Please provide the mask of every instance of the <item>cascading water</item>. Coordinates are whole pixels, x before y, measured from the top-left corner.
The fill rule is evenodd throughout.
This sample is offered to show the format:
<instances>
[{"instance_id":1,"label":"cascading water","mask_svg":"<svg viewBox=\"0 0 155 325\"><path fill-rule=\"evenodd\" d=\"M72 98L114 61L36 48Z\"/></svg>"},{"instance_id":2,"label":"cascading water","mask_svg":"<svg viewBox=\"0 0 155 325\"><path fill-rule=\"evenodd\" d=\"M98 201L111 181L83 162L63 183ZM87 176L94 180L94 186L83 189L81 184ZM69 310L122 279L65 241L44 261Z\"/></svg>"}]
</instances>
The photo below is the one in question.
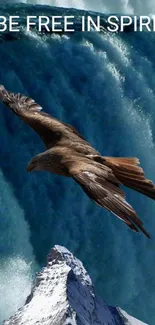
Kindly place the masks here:
<instances>
[{"instance_id":1,"label":"cascading water","mask_svg":"<svg viewBox=\"0 0 155 325\"><path fill-rule=\"evenodd\" d=\"M91 10L104 13L124 13L128 15L130 14L147 15L151 14L155 14L155 4L154 0L116 0L118 1L112 0L77 0L79 1L73 0L21 0L23 1L17 0L0 0L0 3L15 3L20 2L30 4L35 4L50 5L60 7L67 7L80 9Z\"/></svg>"},{"instance_id":2,"label":"cascading water","mask_svg":"<svg viewBox=\"0 0 155 325\"><path fill-rule=\"evenodd\" d=\"M1 189L0 202L0 276L0 320L7 319L23 302L30 290L32 278L36 269L45 262L46 255L50 248L56 244L64 245L83 261L91 276L99 294L109 303L120 306L131 314L151 325L155 323L154 306L154 292L155 280L154 276L155 260L154 247L155 243L154 226L155 202L131 190L127 190L127 199L134 207L143 221L152 238L148 240L142 234L138 235L132 232L119 220L112 215L91 202L74 181L42 172L26 174L26 166L31 157L45 149L35 133L1 104L0 133L0 185ZM102 34L93 32L81 33L66 35L45 35L41 37L34 31L22 35L19 39L9 40L3 36L0 45L0 84L13 91L27 94L34 98L45 110L57 118L72 124L104 155L125 156L135 156L139 158L148 178L155 180L154 168L155 164L155 122L155 82L154 45L155 37L153 33ZM34 8L24 6L20 4L14 10L30 15ZM52 15L52 8L46 8L46 12ZM36 14L40 9L35 7ZM45 6L41 10L44 15Z\"/></svg>"}]
</instances>

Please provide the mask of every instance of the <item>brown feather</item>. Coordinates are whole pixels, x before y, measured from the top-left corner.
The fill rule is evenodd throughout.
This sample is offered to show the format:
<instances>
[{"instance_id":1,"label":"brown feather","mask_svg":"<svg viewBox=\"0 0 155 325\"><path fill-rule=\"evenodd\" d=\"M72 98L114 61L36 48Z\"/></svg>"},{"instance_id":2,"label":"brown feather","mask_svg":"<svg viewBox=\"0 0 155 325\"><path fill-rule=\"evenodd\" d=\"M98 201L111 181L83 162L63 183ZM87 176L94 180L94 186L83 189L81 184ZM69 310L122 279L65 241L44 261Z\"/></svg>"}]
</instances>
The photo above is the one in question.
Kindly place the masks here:
<instances>
[{"instance_id":1,"label":"brown feather","mask_svg":"<svg viewBox=\"0 0 155 325\"><path fill-rule=\"evenodd\" d=\"M153 183L145 178L144 173L142 168L138 166L139 162L138 158L124 158L102 157L79 133L79 132L70 125L59 121L46 113L41 112L41 106L37 104L34 100L21 94L15 94L6 90L3 86L0 86L0 100L5 104L40 136L47 149L44 153L38 155L32 159L27 168L28 171L37 170L45 170L56 173L60 175L73 177L80 185L89 197L99 205L105 208L113 213L121 219L133 230L138 231L139 228L146 236L150 238L148 233L145 230L134 209L125 200L125 195L119 186L122 184L132 188L154 199L155 199L155 188Z\"/></svg>"},{"instance_id":2,"label":"brown feather","mask_svg":"<svg viewBox=\"0 0 155 325\"><path fill-rule=\"evenodd\" d=\"M143 227L141 222L132 206L128 204L125 200L123 191L119 187L119 182L115 184L108 180L108 173L106 181L105 176L101 169L92 165L87 163L83 164L79 167L78 161L75 163L74 161L73 167L70 168L70 172L72 176L76 181L83 189L90 199L96 202L97 204L113 213L122 220L133 230L138 231L138 227L149 239L150 237L149 235Z\"/></svg>"},{"instance_id":3,"label":"brown feather","mask_svg":"<svg viewBox=\"0 0 155 325\"><path fill-rule=\"evenodd\" d=\"M155 187L153 183L149 180L145 178L144 172L142 168L136 165L140 162L137 158L119 158L107 157L103 157L104 161L108 167L109 166L112 169L114 174L119 181L126 186L131 188L153 199L155 199Z\"/></svg>"},{"instance_id":4,"label":"brown feather","mask_svg":"<svg viewBox=\"0 0 155 325\"><path fill-rule=\"evenodd\" d=\"M3 86L0 86L0 100L5 104L17 115L27 124L40 136L45 145L47 149L51 148L54 145L61 140L63 133L63 138L72 139L73 142L77 141L78 144L80 138L84 143L88 143L84 139L79 133L79 132L70 125L59 121L48 114L43 112L41 112L42 108L41 106L37 104L34 100L21 94L15 94L6 90Z\"/></svg>"}]
</instances>

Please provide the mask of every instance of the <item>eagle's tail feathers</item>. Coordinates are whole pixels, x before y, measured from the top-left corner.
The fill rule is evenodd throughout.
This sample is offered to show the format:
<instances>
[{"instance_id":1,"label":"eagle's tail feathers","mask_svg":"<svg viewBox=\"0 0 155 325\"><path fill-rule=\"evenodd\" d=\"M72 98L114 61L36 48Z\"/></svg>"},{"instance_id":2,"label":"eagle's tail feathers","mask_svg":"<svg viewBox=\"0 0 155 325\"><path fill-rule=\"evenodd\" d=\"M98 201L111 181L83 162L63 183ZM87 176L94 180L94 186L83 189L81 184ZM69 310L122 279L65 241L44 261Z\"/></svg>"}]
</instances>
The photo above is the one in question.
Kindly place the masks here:
<instances>
[{"instance_id":1,"label":"eagle's tail feathers","mask_svg":"<svg viewBox=\"0 0 155 325\"><path fill-rule=\"evenodd\" d=\"M107 166L111 168L115 176L122 184L139 192L155 200L155 186L152 182L152 181L145 178L144 172L142 168L138 166L139 162L140 161L136 158L126 158L106 157L102 157L103 161Z\"/></svg>"}]
</instances>

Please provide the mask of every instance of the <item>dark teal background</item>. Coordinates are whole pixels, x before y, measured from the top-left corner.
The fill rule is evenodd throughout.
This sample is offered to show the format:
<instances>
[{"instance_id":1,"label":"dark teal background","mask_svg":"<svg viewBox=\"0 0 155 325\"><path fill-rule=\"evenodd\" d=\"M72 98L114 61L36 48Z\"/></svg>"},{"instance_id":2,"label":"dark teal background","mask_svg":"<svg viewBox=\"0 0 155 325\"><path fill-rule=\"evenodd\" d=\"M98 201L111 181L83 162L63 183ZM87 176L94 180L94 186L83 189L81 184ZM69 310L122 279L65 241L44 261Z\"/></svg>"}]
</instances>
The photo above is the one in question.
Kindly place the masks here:
<instances>
[{"instance_id":1,"label":"dark teal background","mask_svg":"<svg viewBox=\"0 0 155 325\"><path fill-rule=\"evenodd\" d=\"M120 220L91 202L78 185L72 180L42 172L26 174L26 167L31 157L44 150L43 145L36 134L5 107L0 104L0 294L0 317L1 321L9 316L23 303L30 290L31 282L36 270L45 264L47 254L51 247L56 244L64 245L82 260L92 278L98 294L108 303L112 305L118 305L136 317L151 325L155 323L154 305L155 279L154 275L155 263L155 204L152 200L130 190L126 190L128 202L132 204L143 221L152 238L150 241L142 235L131 232ZM155 74L154 51L155 37L153 33L132 33L112 35L95 33L84 33L72 35L58 35L39 36L34 32L26 33L21 38L13 41L3 38L0 43L0 83L10 90L23 93L32 96L48 112L57 118L74 125L103 155L126 156L135 156L139 158L148 178L155 182L155 122ZM33 12L34 8L29 7L27 11L24 6L23 15ZM47 12L51 15L53 10L46 8ZM23 10L21 6L12 10ZM72 16L72 9L68 12Z\"/></svg>"}]
</instances>

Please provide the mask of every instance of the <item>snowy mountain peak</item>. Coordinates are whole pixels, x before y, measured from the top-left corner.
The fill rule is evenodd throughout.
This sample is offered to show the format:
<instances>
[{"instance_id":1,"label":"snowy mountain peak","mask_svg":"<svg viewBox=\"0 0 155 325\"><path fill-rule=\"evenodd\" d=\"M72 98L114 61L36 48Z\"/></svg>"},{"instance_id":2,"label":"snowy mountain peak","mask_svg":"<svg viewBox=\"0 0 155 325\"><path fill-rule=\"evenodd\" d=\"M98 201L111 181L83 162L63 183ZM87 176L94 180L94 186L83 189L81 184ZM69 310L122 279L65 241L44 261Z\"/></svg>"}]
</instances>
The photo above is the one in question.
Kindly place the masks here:
<instances>
[{"instance_id":1,"label":"snowy mountain peak","mask_svg":"<svg viewBox=\"0 0 155 325\"><path fill-rule=\"evenodd\" d=\"M73 255L70 251L63 247L58 245L56 245L50 252L47 259L48 263L54 263L54 260L59 261L64 261L73 271L76 276L80 281L80 282L86 284L87 282L87 285L92 286L92 282L87 272L83 266L82 262L75 257Z\"/></svg>"},{"instance_id":2,"label":"snowy mountain peak","mask_svg":"<svg viewBox=\"0 0 155 325\"><path fill-rule=\"evenodd\" d=\"M4 321L4 325L83 325L139 325L145 325L144 323L140 322L121 310L107 305L96 296L92 282L82 263L69 252L66 248L59 246L55 246L50 252L47 258L47 265L37 276L34 286L23 307L18 310L8 321Z\"/></svg>"}]
</instances>

